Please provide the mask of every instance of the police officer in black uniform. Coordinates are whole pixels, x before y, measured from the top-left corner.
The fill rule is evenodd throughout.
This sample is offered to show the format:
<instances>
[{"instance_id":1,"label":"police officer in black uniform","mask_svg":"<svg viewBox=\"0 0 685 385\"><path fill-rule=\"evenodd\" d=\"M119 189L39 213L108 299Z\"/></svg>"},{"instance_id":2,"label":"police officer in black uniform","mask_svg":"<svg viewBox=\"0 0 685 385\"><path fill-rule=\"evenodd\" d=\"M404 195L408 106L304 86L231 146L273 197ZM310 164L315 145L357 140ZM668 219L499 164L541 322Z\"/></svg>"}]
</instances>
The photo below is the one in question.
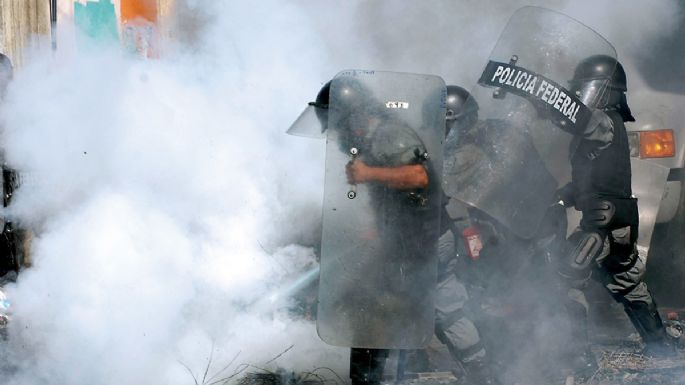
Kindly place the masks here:
<instances>
[{"instance_id":1,"label":"police officer in black uniform","mask_svg":"<svg viewBox=\"0 0 685 385\"><path fill-rule=\"evenodd\" d=\"M626 75L622 66L616 59L602 54L585 58L576 68L570 89L589 107L594 109L590 124L584 135L575 137L571 145L572 181L559 191L560 203L567 207L573 207L583 213L580 225L569 237L562 253L558 272L567 284L569 291L567 308L572 318L575 340L581 342L580 365L593 366L594 362L587 343L587 304L582 293L585 283L593 276L604 285L615 300L623 304L625 311L645 343L647 354L656 354L668 352L664 328L654 300L642 278L645 266L644 260L638 255L636 244L638 233L638 203L631 193L631 169L628 140L624 122L634 120L626 99Z\"/></svg>"}]
</instances>

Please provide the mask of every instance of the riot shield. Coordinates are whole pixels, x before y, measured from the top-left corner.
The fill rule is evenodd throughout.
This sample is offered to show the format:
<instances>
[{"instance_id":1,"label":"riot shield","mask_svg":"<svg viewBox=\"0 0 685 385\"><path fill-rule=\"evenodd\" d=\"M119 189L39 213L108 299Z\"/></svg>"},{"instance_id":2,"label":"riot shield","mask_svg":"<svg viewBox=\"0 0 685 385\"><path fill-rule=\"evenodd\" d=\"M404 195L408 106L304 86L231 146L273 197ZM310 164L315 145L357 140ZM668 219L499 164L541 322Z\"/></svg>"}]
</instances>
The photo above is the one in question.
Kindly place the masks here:
<instances>
[{"instance_id":1,"label":"riot shield","mask_svg":"<svg viewBox=\"0 0 685 385\"><path fill-rule=\"evenodd\" d=\"M289 128L286 133L291 135L319 139L325 138L326 119L317 115L317 107L311 103L310 103Z\"/></svg>"},{"instance_id":2,"label":"riot shield","mask_svg":"<svg viewBox=\"0 0 685 385\"><path fill-rule=\"evenodd\" d=\"M554 203L555 190L570 180L569 152L572 134L583 132L593 112L584 104L592 101L581 101L568 85L579 62L593 55L617 56L611 44L585 25L563 14L537 7L524 7L514 13L501 35L478 82L471 94L478 104L480 122L468 132L451 132L445 143L444 181L447 194L483 211L509 228L520 237L529 238L534 236L548 207Z\"/></svg>"},{"instance_id":3,"label":"riot shield","mask_svg":"<svg viewBox=\"0 0 685 385\"><path fill-rule=\"evenodd\" d=\"M445 83L438 76L355 70L342 72L332 79L328 119L319 299L316 328L322 340L332 345L373 348L411 349L426 346L434 331L434 302L437 268L436 252L439 228L442 145L445 127ZM417 167L429 178L423 188L394 186L382 177L353 185L348 184L348 166L353 160L386 174Z\"/></svg>"}]
</instances>

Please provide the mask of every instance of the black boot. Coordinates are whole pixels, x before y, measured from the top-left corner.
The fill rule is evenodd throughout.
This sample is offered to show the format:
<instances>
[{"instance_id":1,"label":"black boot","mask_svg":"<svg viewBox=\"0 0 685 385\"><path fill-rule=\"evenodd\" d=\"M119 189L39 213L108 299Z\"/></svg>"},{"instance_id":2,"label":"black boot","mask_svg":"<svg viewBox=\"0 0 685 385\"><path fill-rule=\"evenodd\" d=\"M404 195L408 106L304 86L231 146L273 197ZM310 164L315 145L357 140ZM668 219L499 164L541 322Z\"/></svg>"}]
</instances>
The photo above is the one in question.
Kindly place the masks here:
<instances>
[{"instance_id":1,"label":"black boot","mask_svg":"<svg viewBox=\"0 0 685 385\"><path fill-rule=\"evenodd\" d=\"M575 377L580 380L584 381L590 378L599 368L595 357L591 350L587 347L584 351L576 352L573 356L570 362L570 368Z\"/></svg>"},{"instance_id":2,"label":"black boot","mask_svg":"<svg viewBox=\"0 0 685 385\"><path fill-rule=\"evenodd\" d=\"M488 364L483 360L476 360L469 362L462 362L462 365L466 373L466 384L473 385L500 385L500 383Z\"/></svg>"},{"instance_id":3,"label":"black boot","mask_svg":"<svg viewBox=\"0 0 685 385\"><path fill-rule=\"evenodd\" d=\"M583 379L589 378L598 368L595 357L590 348L588 332L588 317L587 310L584 305L576 301L570 300L566 302L566 310L569 317L569 340L567 353L569 354L568 369L572 371L576 377Z\"/></svg>"},{"instance_id":4,"label":"black boot","mask_svg":"<svg viewBox=\"0 0 685 385\"><path fill-rule=\"evenodd\" d=\"M629 302L624 304L624 308L629 318L641 337L645 345L643 352L646 356L661 357L667 357L676 355L675 347L670 342L667 337L665 329L655 303L649 304L645 302L639 301L637 302Z\"/></svg>"},{"instance_id":5,"label":"black boot","mask_svg":"<svg viewBox=\"0 0 685 385\"><path fill-rule=\"evenodd\" d=\"M386 360L388 356L388 350L381 349L352 348L350 358L350 376L352 385L377 385L381 383L382 379Z\"/></svg>"}]
</instances>

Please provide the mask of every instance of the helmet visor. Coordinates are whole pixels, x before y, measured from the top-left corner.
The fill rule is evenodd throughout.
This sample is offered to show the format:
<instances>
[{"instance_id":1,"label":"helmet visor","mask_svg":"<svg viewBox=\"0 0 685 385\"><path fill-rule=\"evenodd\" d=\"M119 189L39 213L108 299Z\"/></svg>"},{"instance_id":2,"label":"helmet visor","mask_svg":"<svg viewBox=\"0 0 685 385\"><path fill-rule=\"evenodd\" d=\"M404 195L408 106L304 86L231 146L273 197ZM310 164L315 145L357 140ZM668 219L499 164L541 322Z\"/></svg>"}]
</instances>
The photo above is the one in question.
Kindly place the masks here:
<instances>
[{"instance_id":1,"label":"helmet visor","mask_svg":"<svg viewBox=\"0 0 685 385\"><path fill-rule=\"evenodd\" d=\"M609 84L609 79L592 79L594 80L582 81L570 81L570 91L578 97L582 103L591 108L598 108L600 105L608 90Z\"/></svg>"},{"instance_id":2,"label":"helmet visor","mask_svg":"<svg viewBox=\"0 0 685 385\"><path fill-rule=\"evenodd\" d=\"M325 130L327 126L327 118L328 110L324 108L309 104L287 131L287 134L312 138L321 139L325 138Z\"/></svg>"}]
</instances>

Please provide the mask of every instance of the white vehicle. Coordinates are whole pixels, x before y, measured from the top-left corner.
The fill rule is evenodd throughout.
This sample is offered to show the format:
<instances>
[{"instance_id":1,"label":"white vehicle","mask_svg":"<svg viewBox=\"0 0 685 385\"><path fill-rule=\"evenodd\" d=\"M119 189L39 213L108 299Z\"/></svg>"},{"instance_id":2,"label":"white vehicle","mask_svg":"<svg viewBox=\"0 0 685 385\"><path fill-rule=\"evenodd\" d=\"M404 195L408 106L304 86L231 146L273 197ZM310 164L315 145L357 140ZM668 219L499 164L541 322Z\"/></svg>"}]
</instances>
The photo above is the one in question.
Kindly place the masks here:
<instances>
[{"instance_id":1,"label":"white vehicle","mask_svg":"<svg viewBox=\"0 0 685 385\"><path fill-rule=\"evenodd\" d=\"M645 87L629 94L629 102L637 122L627 122L626 127L629 132L629 137L632 157L643 159L670 169L666 185L656 217L656 223L665 223L673 220L680 206L685 174L685 135L682 125L685 120L685 95L676 94L653 91Z\"/></svg>"}]
</instances>

